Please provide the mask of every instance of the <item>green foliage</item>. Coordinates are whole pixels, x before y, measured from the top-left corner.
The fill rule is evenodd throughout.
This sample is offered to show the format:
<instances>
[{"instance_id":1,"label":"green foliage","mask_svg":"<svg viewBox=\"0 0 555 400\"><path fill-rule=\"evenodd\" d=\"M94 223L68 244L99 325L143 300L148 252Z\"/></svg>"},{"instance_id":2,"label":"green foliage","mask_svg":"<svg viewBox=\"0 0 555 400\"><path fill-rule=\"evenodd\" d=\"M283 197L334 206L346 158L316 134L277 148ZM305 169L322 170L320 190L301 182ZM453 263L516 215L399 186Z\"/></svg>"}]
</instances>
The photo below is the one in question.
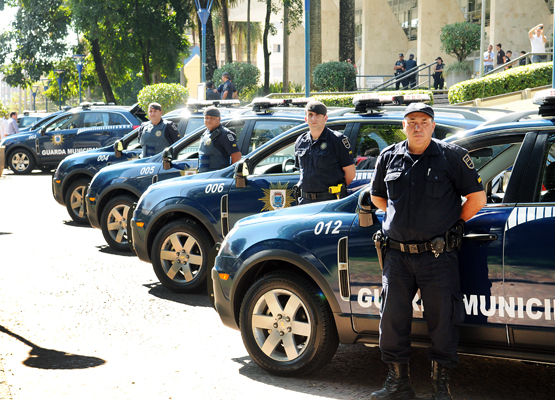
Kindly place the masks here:
<instances>
[{"instance_id":1,"label":"green foliage","mask_svg":"<svg viewBox=\"0 0 555 400\"><path fill-rule=\"evenodd\" d=\"M158 84L146 86L140 91L137 99L142 109L146 111L148 110L148 105L153 102L161 104L163 112L166 113L175 109L179 108L185 104L188 97L188 89L178 84L171 84L161 83Z\"/></svg>"},{"instance_id":2,"label":"green foliage","mask_svg":"<svg viewBox=\"0 0 555 400\"><path fill-rule=\"evenodd\" d=\"M354 107L352 102L354 97L356 93L352 94L340 95L317 95L313 96L313 98L323 103L327 106L332 107ZM428 90L407 90L405 91L401 90L399 91L388 91L372 92L374 93L386 95L392 95L415 94L428 94L431 100L428 104L433 105L433 93Z\"/></svg>"},{"instance_id":3,"label":"green foliage","mask_svg":"<svg viewBox=\"0 0 555 400\"><path fill-rule=\"evenodd\" d=\"M448 54L456 57L459 62L463 61L474 51L480 49L480 26L465 21L446 25L441 28L440 40L442 44L441 50Z\"/></svg>"},{"instance_id":4,"label":"green foliage","mask_svg":"<svg viewBox=\"0 0 555 400\"><path fill-rule=\"evenodd\" d=\"M0 99L0 118L7 118L9 117L9 113L8 109L4 106L3 102Z\"/></svg>"},{"instance_id":5,"label":"green foliage","mask_svg":"<svg viewBox=\"0 0 555 400\"><path fill-rule=\"evenodd\" d=\"M461 75L466 74L471 75L473 71L473 67L470 63L465 61L461 62L457 61L448 65L444 68L443 74L444 76L448 74L455 75Z\"/></svg>"},{"instance_id":6,"label":"green foliage","mask_svg":"<svg viewBox=\"0 0 555 400\"><path fill-rule=\"evenodd\" d=\"M257 67L251 64L245 63L234 62L223 65L220 69L215 69L213 76L213 80L215 87L218 87L223 81L221 77L224 72L228 72L231 76L232 80L238 91L240 97L242 92L252 90L257 86L261 73Z\"/></svg>"},{"instance_id":7,"label":"green foliage","mask_svg":"<svg viewBox=\"0 0 555 400\"><path fill-rule=\"evenodd\" d=\"M249 103L255 98L264 96L264 90L263 86L256 86L243 91L239 93L239 96L242 101ZM276 82L269 85L270 93L283 93L283 82ZM289 93L301 93L303 90L303 85L289 82ZM287 98L292 97L287 95L285 92L283 98Z\"/></svg>"},{"instance_id":8,"label":"green foliage","mask_svg":"<svg viewBox=\"0 0 555 400\"><path fill-rule=\"evenodd\" d=\"M320 64L315 67L313 71L313 84L316 90L323 91L348 91L356 89L356 74L354 66L352 64L345 62L337 62L333 61Z\"/></svg>"},{"instance_id":9,"label":"green foliage","mask_svg":"<svg viewBox=\"0 0 555 400\"><path fill-rule=\"evenodd\" d=\"M551 62L545 63L537 63L510 69L496 74L492 74L479 79L470 80L464 81L452 86L449 90L449 100L450 104L454 104L473 100L478 98L482 98L509 93L526 89L548 85L552 85L552 76L553 66Z\"/></svg>"}]
</instances>

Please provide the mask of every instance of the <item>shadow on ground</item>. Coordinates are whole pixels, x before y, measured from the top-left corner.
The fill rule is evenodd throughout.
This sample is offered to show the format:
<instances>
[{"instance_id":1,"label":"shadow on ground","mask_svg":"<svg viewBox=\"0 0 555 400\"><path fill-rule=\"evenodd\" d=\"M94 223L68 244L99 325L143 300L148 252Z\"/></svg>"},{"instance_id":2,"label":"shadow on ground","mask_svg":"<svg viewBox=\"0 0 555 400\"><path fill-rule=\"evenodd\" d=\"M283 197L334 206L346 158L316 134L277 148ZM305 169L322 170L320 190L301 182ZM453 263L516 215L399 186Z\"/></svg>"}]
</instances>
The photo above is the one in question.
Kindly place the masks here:
<instances>
[{"instance_id":1,"label":"shadow on ground","mask_svg":"<svg viewBox=\"0 0 555 400\"><path fill-rule=\"evenodd\" d=\"M205 292L201 292L193 294L187 294L175 293L165 288L160 282L153 283L143 284L144 287L149 288L148 293L158 298L183 304L191 306L202 307L208 307L213 308L209 300L208 296Z\"/></svg>"}]
</instances>

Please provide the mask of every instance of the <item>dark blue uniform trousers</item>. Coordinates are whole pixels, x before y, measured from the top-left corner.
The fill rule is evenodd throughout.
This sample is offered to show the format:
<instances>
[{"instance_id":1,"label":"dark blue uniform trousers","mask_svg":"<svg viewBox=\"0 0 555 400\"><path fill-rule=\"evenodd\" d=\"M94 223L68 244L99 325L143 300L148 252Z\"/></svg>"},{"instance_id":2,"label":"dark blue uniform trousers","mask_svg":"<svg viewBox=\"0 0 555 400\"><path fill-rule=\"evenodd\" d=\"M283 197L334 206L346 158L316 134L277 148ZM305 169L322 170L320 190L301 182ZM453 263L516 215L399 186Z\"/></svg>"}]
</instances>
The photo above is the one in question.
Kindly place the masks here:
<instances>
[{"instance_id":1,"label":"dark blue uniform trousers","mask_svg":"<svg viewBox=\"0 0 555 400\"><path fill-rule=\"evenodd\" d=\"M380 346L383 361L387 363L408 363L411 355L411 344L409 338L413 312L412 302L419 287L424 307L424 317L426 321L431 342L428 352L429 359L438 362L448 368L454 368L458 363L457 347L459 338L457 325L464 321L464 311L460 289L457 252L441 253L437 259L432 252L410 254L391 249L386 250L382 280L383 285L380 328Z\"/></svg>"}]
</instances>

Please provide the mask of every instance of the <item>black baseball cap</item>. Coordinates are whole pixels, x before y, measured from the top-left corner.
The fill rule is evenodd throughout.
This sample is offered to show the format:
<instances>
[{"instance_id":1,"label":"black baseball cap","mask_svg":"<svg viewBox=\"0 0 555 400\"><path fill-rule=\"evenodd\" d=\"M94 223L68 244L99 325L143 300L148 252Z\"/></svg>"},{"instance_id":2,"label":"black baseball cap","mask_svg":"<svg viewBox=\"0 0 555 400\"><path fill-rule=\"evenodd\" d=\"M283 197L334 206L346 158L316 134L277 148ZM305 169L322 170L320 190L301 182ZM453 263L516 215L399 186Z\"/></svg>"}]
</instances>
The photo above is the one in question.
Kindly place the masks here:
<instances>
[{"instance_id":1,"label":"black baseball cap","mask_svg":"<svg viewBox=\"0 0 555 400\"><path fill-rule=\"evenodd\" d=\"M404 57L403 53L399 53L399 57Z\"/></svg>"},{"instance_id":2,"label":"black baseball cap","mask_svg":"<svg viewBox=\"0 0 555 400\"><path fill-rule=\"evenodd\" d=\"M308 102L305 108L305 112L315 112L316 114L327 115L327 108L322 102L314 100Z\"/></svg>"},{"instance_id":3,"label":"black baseball cap","mask_svg":"<svg viewBox=\"0 0 555 400\"><path fill-rule=\"evenodd\" d=\"M433 119L434 119L434 111L432 107L424 103L411 103L406 109L404 114L404 118L405 117L411 113L420 112L424 113L428 115Z\"/></svg>"},{"instance_id":4,"label":"black baseball cap","mask_svg":"<svg viewBox=\"0 0 555 400\"><path fill-rule=\"evenodd\" d=\"M204 110L204 114L205 116L220 117L220 112L217 108L213 106L209 106Z\"/></svg>"},{"instance_id":5,"label":"black baseball cap","mask_svg":"<svg viewBox=\"0 0 555 400\"><path fill-rule=\"evenodd\" d=\"M158 103L154 102L149 104L149 108L155 109L161 111L162 111L162 106Z\"/></svg>"}]
</instances>

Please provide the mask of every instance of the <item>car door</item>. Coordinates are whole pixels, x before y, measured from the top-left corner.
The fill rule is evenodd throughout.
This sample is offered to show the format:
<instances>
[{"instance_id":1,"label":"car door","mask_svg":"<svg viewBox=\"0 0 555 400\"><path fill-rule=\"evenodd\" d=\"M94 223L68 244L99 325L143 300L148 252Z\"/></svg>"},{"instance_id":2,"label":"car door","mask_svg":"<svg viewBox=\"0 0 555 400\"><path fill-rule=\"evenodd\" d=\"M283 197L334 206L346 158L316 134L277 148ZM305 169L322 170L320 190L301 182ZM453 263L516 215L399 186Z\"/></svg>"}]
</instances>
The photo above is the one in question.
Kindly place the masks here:
<instances>
[{"instance_id":1,"label":"car door","mask_svg":"<svg viewBox=\"0 0 555 400\"><path fill-rule=\"evenodd\" d=\"M101 147L107 142L111 135L110 124L110 113L97 111L87 111L83 113L82 127L77 132L75 148L76 146L76 151L84 151ZM129 126L131 125L127 122Z\"/></svg>"},{"instance_id":2,"label":"car door","mask_svg":"<svg viewBox=\"0 0 555 400\"><path fill-rule=\"evenodd\" d=\"M547 134L539 134L523 180L519 200L510 214L505 227L504 266L504 275L505 303L497 305L500 309L504 308L508 326L508 336L512 347L528 349L542 352L555 350L555 263L553 255L555 244L555 133Z\"/></svg>"},{"instance_id":3,"label":"car door","mask_svg":"<svg viewBox=\"0 0 555 400\"><path fill-rule=\"evenodd\" d=\"M36 142L36 150L42 164L58 164L68 153L68 149L73 149L75 146L75 138L78 130L81 126L81 113L73 113L67 114L52 122L42 129L40 135L37 135Z\"/></svg>"}]
</instances>

